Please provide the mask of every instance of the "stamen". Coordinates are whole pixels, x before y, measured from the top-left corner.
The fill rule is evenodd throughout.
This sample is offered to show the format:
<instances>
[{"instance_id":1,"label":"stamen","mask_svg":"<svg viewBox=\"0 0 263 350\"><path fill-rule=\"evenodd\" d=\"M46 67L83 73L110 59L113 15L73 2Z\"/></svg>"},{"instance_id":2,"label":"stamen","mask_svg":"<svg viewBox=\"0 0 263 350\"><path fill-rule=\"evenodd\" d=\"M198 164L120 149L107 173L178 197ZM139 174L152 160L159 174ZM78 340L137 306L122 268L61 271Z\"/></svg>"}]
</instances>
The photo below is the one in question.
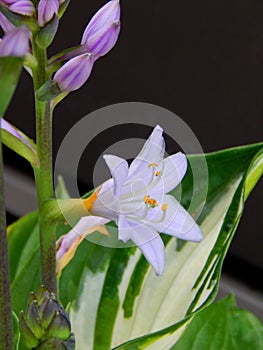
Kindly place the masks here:
<instances>
[{"instance_id":1,"label":"stamen","mask_svg":"<svg viewBox=\"0 0 263 350\"><path fill-rule=\"evenodd\" d=\"M163 204L161 208L164 213L167 209L168 205L169 204Z\"/></svg>"},{"instance_id":2,"label":"stamen","mask_svg":"<svg viewBox=\"0 0 263 350\"><path fill-rule=\"evenodd\" d=\"M156 208L154 207L158 206L158 202L153 198L150 198L149 194L148 196L147 194L144 198L144 203L148 204L151 208Z\"/></svg>"},{"instance_id":3,"label":"stamen","mask_svg":"<svg viewBox=\"0 0 263 350\"><path fill-rule=\"evenodd\" d=\"M147 202L150 196L149 195L145 195L144 198L144 203L148 203Z\"/></svg>"},{"instance_id":4,"label":"stamen","mask_svg":"<svg viewBox=\"0 0 263 350\"><path fill-rule=\"evenodd\" d=\"M156 177L160 175L161 173L161 171L157 171L155 174Z\"/></svg>"},{"instance_id":5,"label":"stamen","mask_svg":"<svg viewBox=\"0 0 263 350\"><path fill-rule=\"evenodd\" d=\"M158 163L154 162L152 164L151 162L148 166L149 168L154 167L158 167Z\"/></svg>"}]
</instances>

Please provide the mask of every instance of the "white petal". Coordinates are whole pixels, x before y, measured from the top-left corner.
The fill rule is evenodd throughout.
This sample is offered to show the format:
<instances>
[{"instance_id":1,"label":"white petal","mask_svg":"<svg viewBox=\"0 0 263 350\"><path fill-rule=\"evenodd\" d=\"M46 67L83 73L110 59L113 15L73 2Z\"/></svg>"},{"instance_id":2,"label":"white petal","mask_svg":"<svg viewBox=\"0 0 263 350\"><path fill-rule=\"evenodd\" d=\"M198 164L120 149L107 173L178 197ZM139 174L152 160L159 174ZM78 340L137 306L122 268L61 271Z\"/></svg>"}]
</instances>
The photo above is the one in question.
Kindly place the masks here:
<instances>
[{"instance_id":1,"label":"white petal","mask_svg":"<svg viewBox=\"0 0 263 350\"><path fill-rule=\"evenodd\" d=\"M167 193L174 189L181 181L183 178L186 172L187 168L187 159L186 157L183 153L179 152L177 153L172 155L164 159L162 166L161 174L159 176L161 177L159 182L158 184L154 189L155 192L160 193Z\"/></svg>"},{"instance_id":2,"label":"white petal","mask_svg":"<svg viewBox=\"0 0 263 350\"><path fill-rule=\"evenodd\" d=\"M66 266L73 257L80 243L81 243L85 236L95 231L99 231L104 234L107 234L107 230L102 226L111 221L104 218L93 216L87 216L80 219L78 223L75 225L73 229L69 231L66 235L62 236L57 242L57 251L56 255L57 265L57 273L60 274L61 270Z\"/></svg>"},{"instance_id":3,"label":"white petal","mask_svg":"<svg viewBox=\"0 0 263 350\"><path fill-rule=\"evenodd\" d=\"M162 134L163 130L158 124L154 129L152 133L145 143L142 149L138 155L133 161L130 166L129 171L129 178L136 176L142 171L148 167L151 163L155 163L159 164L163 159L164 155L165 147L164 139Z\"/></svg>"},{"instance_id":4,"label":"white petal","mask_svg":"<svg viewBox=\"0 0 263 350\"><path fill-rule=\"evenodd\" d=\"M104 155L103 157L106 162L107 166L108 166L114 181L114 193L117 197L121 194L122 187L128 176L128 165L127 161L119 157L112 155Z\"/></svg>"},{"instance_id":5,"label":"white petal","mask_svg":"<svg viewBox=\"0 0 263 350\"><path fill-rule=\"evenodd\" d=\"M114 181L113 179L109 179L102 184L101 187L98 192L98 195L91 208L90 211L93 215L100 216L113 220L117 222L119 214L119 201L114 194Z\"/></svg>"},{"instance_id":6,"label":"white petal","mask_svg":"<svg viewBox=\"0 0 263 350\"><path fill-rule=\"evenodd\" d=\"M157 232L154 228L142 224L138 222L128 221L121 215L119 223L119 239L122 239L125 243L129 238L136 244L152 267L157 275L161 275L163 273L165 262L165 258L164 245L162 240Z\"/></svg>"},{"instance_id":7,"label":"white petal","mask_svg":"<svg viewBox=\"0 0 263 350\"><path fill-rule=\"evenodd\" d=\"M197 242L201 241L203 236L202 232L200 228L192 217L180 204L173 196L165 195L163 200L163 204L167 204L167 210L161 213L160 209L157 218L157 214L153 219L152 217L150 222L146 224L151 224L154 228L160 232L175 236L181 239L190 241ZM165 217L161 220L161 216Z\"/></svg>"}]
</instances>

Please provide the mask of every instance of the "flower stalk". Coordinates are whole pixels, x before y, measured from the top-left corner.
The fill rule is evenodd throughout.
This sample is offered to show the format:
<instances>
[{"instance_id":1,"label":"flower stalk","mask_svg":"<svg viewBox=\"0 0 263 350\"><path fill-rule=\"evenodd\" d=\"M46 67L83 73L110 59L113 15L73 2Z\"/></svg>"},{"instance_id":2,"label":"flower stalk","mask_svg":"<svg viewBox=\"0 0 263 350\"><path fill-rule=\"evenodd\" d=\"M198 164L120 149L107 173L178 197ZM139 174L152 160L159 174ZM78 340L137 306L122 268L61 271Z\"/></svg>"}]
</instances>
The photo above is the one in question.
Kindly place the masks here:
<instances>
[{"instance_id":1,"label":"flower stalk","mask_svg":"<svg viewBox=\"0 0 263 350\"><path fill-rule=\"evenodd\" d=\"M53 182L52 159L52 116L49 102L43 102L38 100L37 96L35 96L36 126L36 138L37 150L39 161L39 166L35 168L35 175L37 192L38 196L39 212L40 239L41 253L41 260L42 282L54 293L56 293L56 275L55 244L56 240L55 233L55 225L48 226L50 225L44 220L42 206L43 202L53 196ZM37 62L37 66L33 71L34 90L36 91L46 82L47 78L46 74L47 58L46 49L38 46L35 41L35 36L33 36L32 41L33 54Z\"/></svg>"},{"instance_id":2,"label":"flower stalk","mask_svg":"<svg viewBox=\"0 0 263 350\"><path fill-rule=\"evenodd\" d=\"M0 350L13 350L13 333L11 304L10 287L9 269L7 244L6 227L5 208L3 195L0 196ZM0 134L0 193L3 193L3 166L2 151L1 132Z\"/></svg>"}]
</instances>

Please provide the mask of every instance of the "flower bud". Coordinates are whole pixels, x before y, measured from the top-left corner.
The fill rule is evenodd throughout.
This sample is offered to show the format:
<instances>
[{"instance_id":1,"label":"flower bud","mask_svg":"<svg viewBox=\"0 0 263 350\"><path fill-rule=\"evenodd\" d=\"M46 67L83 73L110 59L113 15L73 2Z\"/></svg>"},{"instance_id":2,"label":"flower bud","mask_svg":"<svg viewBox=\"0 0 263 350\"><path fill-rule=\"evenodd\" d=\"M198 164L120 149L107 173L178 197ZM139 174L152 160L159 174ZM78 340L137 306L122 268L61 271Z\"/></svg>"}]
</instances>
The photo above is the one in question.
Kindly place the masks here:
<instances>
[{"instance_id":1,"label":"flower bud","mask_svg":"<svg viewBox=\"0 0 263 350\"><path fill-rule=\"evenodd\" d=\"M18 1L14 1L9 5L9 9L13 12L26 16L30 16L29 17L35 14L35 8L33 4L30 0L16 0Z\"/></svg>"},{"instance_id":2,"label":"flower bud","mask_svg":"<svg viewBox=\"0 0 263 350\"><path fill-rule=\"evenodd\" d=\"M68 92L76 90L80 88L88 79L91 73L93 66L94 61L90 54L85 54L74 57L70 60L59 69L56 73L53 79L56 81L62 93L63 92Z\"/></svg>"},{"instance_id":3,"label":"flower bud","mask_svg":"<svg viewBox=\"0 0 263 350\"><path fill-rule=\"evenodd\" d=\"M95 58L102 56L109 52L113 47L117 41L120 30L120 9L119 0L111 0L98 11L93 17L86 28L82 37L81 44L86 46L87 51L91 53Z\"/></svg>"},{"instance_id":4,"label":"flower bud","mask_svg":"<svg viewBox=\"0 0 263 350\"><path fill-rule=\"evenodd\" d=\"M27 27L23 26L21 26L9 32L4 36L2 41L0 43L0 57L9 56L23 57L27 53L29 46L29 40L30 32Z\"/></svg>"},{"instance_id":5,"label":"flower bud","mask_svg":"<svg viewBox=\"0 0 263 350\"><path fill-rule=\"evenodd\" d=\"M55 298L54 294L49 292L45 287L41 287L37 295L31 292L29 299L26 313L21 312L20 317L20 327L22 340L25 346L29 348L46 349L74 349L74 337L71 331L71 325L67 314Z\"/></svg>"},{"instance_id":6,"label":"flower bud","mask_svg":"<svg viewBox=\"0 0 263 350\"><path fill-rule=\"evenodd\" d=\"M0 26L2 27L3 31L7 33L8 32L16 28L0 11Z\"/></svg>"},{"instance_id":7,"label":"flower bud","mask_svg":"<svg viewBox=\"0 0 263 350\"><path fill-rule=\"evenodd\" d=\"M40 26L44 26L47 23L52 20L53 17L58 15L59 5L59 1L57 0L40 0L38 6L38 23Z\"/></svg>"}]
</instances>

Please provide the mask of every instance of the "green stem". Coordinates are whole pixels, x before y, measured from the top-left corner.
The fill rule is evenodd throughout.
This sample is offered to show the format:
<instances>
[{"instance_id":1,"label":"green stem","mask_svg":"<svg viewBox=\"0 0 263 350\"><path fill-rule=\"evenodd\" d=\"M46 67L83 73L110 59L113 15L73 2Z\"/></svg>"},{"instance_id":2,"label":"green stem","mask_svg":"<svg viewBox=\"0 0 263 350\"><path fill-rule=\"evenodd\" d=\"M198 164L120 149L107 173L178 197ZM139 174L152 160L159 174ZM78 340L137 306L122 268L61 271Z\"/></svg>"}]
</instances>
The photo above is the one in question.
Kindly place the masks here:
<instances>
[{"instance_id":1,"label":"green stem","mask_svg":"<svg viewBox=\"0 0 263 350\"><path fill-rule=\"evenodd\" d=\"M11 304L10 285L8 254L7 240L6 231L6 224L5 211L3 189L3 166L2 151L1 132L0 135L0 350L14 350L13 337L12 314Z\"/></svg>"},{"instance_id":2,"label":"green stem","mask_svg":"<svg viewBox=\"0 0 263 350\"><path fill-rule=\"evenodd\" d=\"M53 178L52 155L52 116L49 102L41 102L35 96L36 126L36 141L40 166L35 169L36 188L37 188L39 211L40 238L41 260L42 283L53 292L56 293L56 229L55 225L48 225L47 221L44 220L44 215L42 207L43 202L53 197ZM37 61L37 66L33 71L34 88L35 92L46 82L47 78L46 73L47 59L46 50L38 47L33 37L32 41L33 53Z\"/></svg>"}]
</instances>

